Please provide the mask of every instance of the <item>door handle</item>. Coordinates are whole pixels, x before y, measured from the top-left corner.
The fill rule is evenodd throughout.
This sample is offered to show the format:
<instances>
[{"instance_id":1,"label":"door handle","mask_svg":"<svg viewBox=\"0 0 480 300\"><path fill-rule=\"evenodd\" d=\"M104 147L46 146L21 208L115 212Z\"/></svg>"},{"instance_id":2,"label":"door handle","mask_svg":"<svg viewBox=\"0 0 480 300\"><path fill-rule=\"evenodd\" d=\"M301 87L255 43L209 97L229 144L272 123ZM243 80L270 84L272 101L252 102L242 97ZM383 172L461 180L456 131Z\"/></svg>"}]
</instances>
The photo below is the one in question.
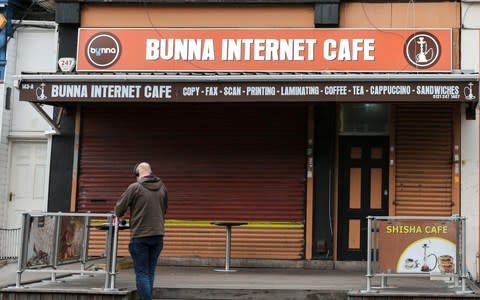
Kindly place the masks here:
<instances>
[{"instance_id":1,"label":"door handle","mask_svg":"<svg viewBox=\"0 0 480 300\"><path fill-rule=\"evenodd\" d=\"M13 202L12 201L14 194L15 193L11 192L9 194L9 202Z\"/></svg>"},{"instance_id":2,"label":"door handle","mask_svg":"<svg viewBox=\"0 0 480 300\"><path fill-rule=\"evenodd\" d=\"M383 191L384 196L388 196L388 189L384 189L384 193Z\"/></svg>"}]
</instances>

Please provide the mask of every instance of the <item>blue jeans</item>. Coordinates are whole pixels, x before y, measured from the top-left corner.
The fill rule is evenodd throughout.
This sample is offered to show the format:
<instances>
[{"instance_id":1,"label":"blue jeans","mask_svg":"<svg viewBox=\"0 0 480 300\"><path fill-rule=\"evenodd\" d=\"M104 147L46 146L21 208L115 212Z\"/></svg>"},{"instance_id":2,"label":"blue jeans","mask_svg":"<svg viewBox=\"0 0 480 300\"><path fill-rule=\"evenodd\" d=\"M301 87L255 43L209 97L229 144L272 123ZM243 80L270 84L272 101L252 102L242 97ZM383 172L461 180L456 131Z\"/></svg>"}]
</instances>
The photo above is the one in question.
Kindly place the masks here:
<instances>
[{"instance_id":1,"label":"blue jeans","mask_svg":"<svg viewBox=\"0 0 480 300\"><path fill-rule=\"evenodd\" d=\"M137 293L141 300L151 300L156 266L159 255L163 248L163 235L156 236L144 237L136 238L132 238L128 248L133 260L134 268L136 276L136 281Z\"/></svg>"}]
</instances>

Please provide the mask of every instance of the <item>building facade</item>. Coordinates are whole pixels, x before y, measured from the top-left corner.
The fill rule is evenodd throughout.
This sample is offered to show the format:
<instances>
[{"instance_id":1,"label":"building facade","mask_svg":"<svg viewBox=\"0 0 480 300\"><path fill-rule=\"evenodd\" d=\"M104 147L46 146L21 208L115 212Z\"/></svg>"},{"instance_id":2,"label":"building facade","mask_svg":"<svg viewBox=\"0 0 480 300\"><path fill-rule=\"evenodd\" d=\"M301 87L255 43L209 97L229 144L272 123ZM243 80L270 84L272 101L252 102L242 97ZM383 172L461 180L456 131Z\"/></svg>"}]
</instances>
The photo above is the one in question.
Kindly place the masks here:
<instances>
[{"instance_id":1,"label":"building facade","mask_svg":"<svg viewBox=\"0 0 480 300\"><path fill-rule=\"evenodd\" d=\"M19 101L19 91L16 87L14 76L23 72L56 72L57 49L58 43L56 31L56 23L48 20L53 16L43 8L29 2L19 1L10 2L6 1L2 7L2 13L7 19L0 33L2 46L0 52L0 70L2 81L0 85L1 104L0 115L1 124L0 137L0 212L1 218L0 227L9 229L20 228L20 217L22 212L35 210L45 211L47 207L49 151L51 144L50 126L37 112L30 103ZM47 114L52 114L53 108L46 108Z\"/></svg>"},{"instance_id":2,"label":"building facade","mask_svg":"<svg viewBox=\"0 0 480 300\"><path fill-rule=\"evenodd\" d=\"M164 257L222 257L224 252L223 229L209 224L217 220L245 221L249 224L235 229L232 254L237 259L284 260L341 262L366 260L366 216L449 216L462 213L474 201L463 197L462 168L476 168L461 159L464 152L478 160L478 154L463 149L464 135L471 134L470 128L477 130L478 73L461 69L461 2L374 3L358 2L281 1L265 3L238 1L215 4L199 1L180 4L158 1L154 4L113 2L105 4L94 1L57 3L57 21L59 25L59 57L76 58L76 72L19 76L20 100L57 106L55 117L60 119L59 135L53 136L48 210L111 212L120 194L133 179L130 170L139 161L149 161L168 186L170 196ZM126 254L126 238L121 240L120 254ZM470 269L475 266L475 258L469 259Z\"/></svg>"}]
</instances>

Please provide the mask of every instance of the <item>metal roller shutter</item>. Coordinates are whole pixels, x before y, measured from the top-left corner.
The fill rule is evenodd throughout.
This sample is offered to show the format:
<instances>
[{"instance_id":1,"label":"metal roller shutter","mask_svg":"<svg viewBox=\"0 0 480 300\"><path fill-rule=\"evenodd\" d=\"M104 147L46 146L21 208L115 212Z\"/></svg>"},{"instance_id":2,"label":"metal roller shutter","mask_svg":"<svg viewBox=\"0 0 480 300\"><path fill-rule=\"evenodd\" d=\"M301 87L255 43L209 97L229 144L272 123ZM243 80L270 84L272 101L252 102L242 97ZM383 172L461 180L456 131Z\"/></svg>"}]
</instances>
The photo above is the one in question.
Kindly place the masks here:
<instances>
[{"instance_id":1,"label":"metal roller shutter","mask_svg":"<svg viewBox=\"0 0 480 300\"><path fill-rule=\"evenodd\" d=\"M123 191L134 179L130 171L138 161L149 161L154 171L167 185L170 201L166 220L180 220L180 226L167 224L165 254L182 256L191 253L200 256L220 256L224 248L223 242L219 243L218 229L223 232L223 228L197 226L195 221L230 220L248 221L251 225L241 229L242 234L240 240L242 251L232 253L233 257L271 257L276 250L279 258L300 258L303 254L304 193L305 180L306 106L302 104L168 104L152 106L94 107L83 107L79 171L79 190L77 198L78 211L111 211ZM265 239L262 251L247 248L259 238ZM204 236L192 244L191 234L199 229ZM277 252L290 237L296 241L284 250ZM208 250L198 254L198 249L206 245ZM262 231L255 230L261 222ZM276 224L269 228L268 223Z\"/></svg>"},{"instance_id":2,"label":"metal roller shutter","mask_svg":"<svg viewBox=\"0 0 480 300\"><path fill-rule=\"evenodd\" d=\"M395 141L396 147L396 156L395 215L449 216L452 214L452 151L453 129L453 110L451 105L432 104L428 105L402 105L396 107Z\"/></svg>"},{"instance_id":3,"label":"metal roller shutter","mask_svg":"<svg viewBox=\"0 0 480 300\"><path fill-rule=\"evenodd\" d=\"M303 258L304 231L302 227L292 228L275 228L248 226L246 227L234 227L232 230L232 250L231 257L236 258L277 259L299 259ZM173 226L167 223L162 256L169 257L224 257L225 253L225 229L213 226ZM89 246L89 255L94 256L99 256L103 255L105 247L106 235L105 231L97 230L92 230L90 236L91 242ZM130 234L128 230L120 232L118 256L128 256L128 245Z\"/></svg>"}]
</instances>

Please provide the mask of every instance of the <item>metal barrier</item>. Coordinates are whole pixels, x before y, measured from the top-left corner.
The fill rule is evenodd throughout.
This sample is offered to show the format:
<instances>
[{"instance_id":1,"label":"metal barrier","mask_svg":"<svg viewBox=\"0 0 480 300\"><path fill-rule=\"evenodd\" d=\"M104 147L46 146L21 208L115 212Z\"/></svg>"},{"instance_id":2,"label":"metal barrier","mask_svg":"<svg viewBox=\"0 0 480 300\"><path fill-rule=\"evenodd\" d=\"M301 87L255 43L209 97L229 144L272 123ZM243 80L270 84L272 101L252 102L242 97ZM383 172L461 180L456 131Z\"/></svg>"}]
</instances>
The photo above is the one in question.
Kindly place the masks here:
<instances>
[{"instance_id":1,"label":"metal barrier","mask_svg":"<svg viewBox=\"0 0 480 300\"><path fill-rule=\"evenodd\" d=\"M0 260L10 260L17 259L19 246L20 234L21 229L19 228L10 229L0 228Z\"/></svg>"},{"instance_id":2,"label":"metal barrier","mask_svg":"<svg viewBox=\"0 0 480 300\"><path fill-rule=\"evenodd\" d=\"M380 288L385 288L387 277L408 277L421 276L433 278L438 277L454 281L454 287L462 289L456 293L472 293L466 290L467 270L466 271L465 217L456 216L448 217L408 217L368 216L368 220L367 259L367 288L364 292L372 292L372 278L377 277L381 278Z\"/></svg>"},{"instance_id":3,"label":"metal barrier","mask_svg":"<svg viewBox=\"0 0 480 300\"><path fill-rule=\"evenodd\" d=\"M13 229L0 228L0 260L12 260L17 259L18 255L19 244L20 238L20 228L11 228Z\"/></svg>"},{"instance_id":4,"label":"metal barrier","mask_svg":"<svg viewBox=\"0 0 480 300\"><path fill-rule=\"evenodd\" d=\"M118 236L119 225L114 213L41 213L37 214L23 213L23 220L17 271L16 288L21 288L21 277L23 272L40 272L51 273L51 281L56 283L56 275L60 273L67 274L77 274L84 275L105 274L105 290L115 290L116 263ZM87 262L100 257L91 258L88 254L90 228L105 230L107 234L104 256L100 258L106 258L105 270L89 270L85 268ZM80 269L59 269L58 266L74 263L80 263ZM104 221L106 217L107 222L102 224L93 222Z\"/></svg>"}]
</instances>

